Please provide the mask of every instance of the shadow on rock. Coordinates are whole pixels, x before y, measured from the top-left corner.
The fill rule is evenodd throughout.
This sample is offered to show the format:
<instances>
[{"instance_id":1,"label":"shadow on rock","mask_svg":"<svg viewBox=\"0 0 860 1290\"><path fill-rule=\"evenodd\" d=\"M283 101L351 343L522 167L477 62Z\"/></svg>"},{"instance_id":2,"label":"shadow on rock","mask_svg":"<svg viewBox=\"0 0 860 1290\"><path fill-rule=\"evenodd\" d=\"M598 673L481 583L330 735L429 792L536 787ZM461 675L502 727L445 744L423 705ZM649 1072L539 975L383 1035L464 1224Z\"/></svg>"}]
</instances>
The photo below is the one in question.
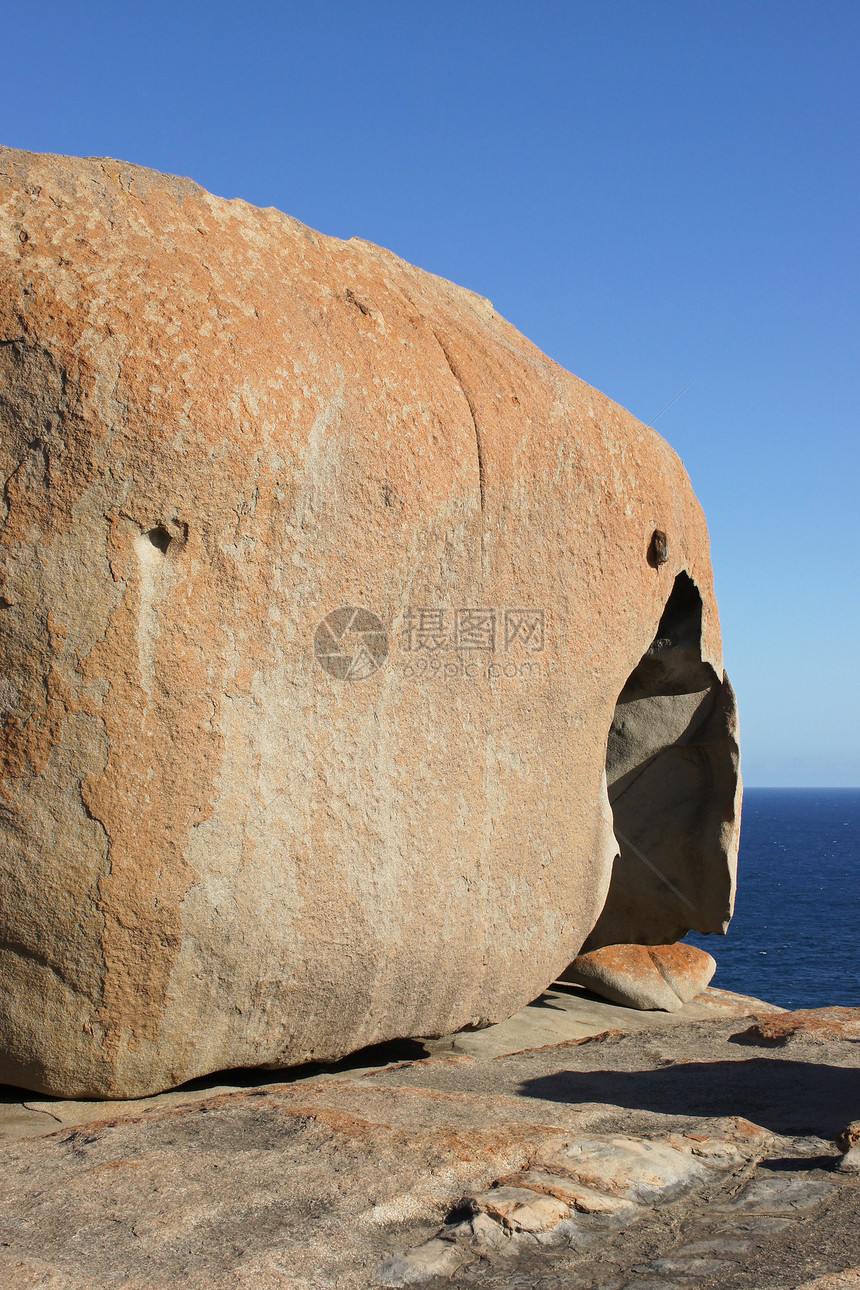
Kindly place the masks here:
<instances>
[{"instance_id":1,"label":"shadow on rock","mask_svg":"<svg viewBox=\"0 0 860 1290\"><path fill-rule=\"evenodd\" d=\"M263 1088L295 1083L324 1074L349 1076L351 1071L363 1072L368 1069L383 1068L388 1065L426 1060L431 1054L425 1045L415 1040L396 1040L365 1047L335 1062L323 1063L313 1062L281 1068L261 1067L228 1068L188 1080L174 1088L166 1089L164 1094L214 1091L219 1092L225 1088ZM64 1099L12 1085L0 1084L0 1106L22 1104L33 1101L43 1104L73 1102L78 1099ZM126 1100L117 1099L111 1103L120 1112ZM107 1104L99 1099L82 1099L103 1106Z\"/></svg>"},{"instance_id":2,"label":"shadow on rock","mask_svg":"<svg viewBox=\"0 0 860 1290\"><path fill-rule=\"evenodd\" d=\"M322 1073L348 1076L352 1070L364 1071L368 1068L381 1068L391 1064L420 1061L429 1057L431 1052L418 1040L396 1040L365 1047L335 1062L322 1063L314 1062L280 1068L247 1067L223 1070L187 1081L178 1087L182 1091L204 1091L226 1085L237 1087L258 1087L296 1082L315 1077Z\"/></svg>"},{"instance_id":3,"label":"shadow on rock","mask_svg":"<svg viewBox=\"0 0 860 1290\"><path fill-rule=\"evenodd\" d=\"M624 1108L678 1116L741 1116L780 1134L832 1137L850 1120L860 1115L860 1070L786 1060L758 1058L745 1061L686 1062L654 1070L630 1071L563 1071L525 1081L518 1087L521 1095L555 1102L612 1104Z\"/></svg>"}]
</instances>

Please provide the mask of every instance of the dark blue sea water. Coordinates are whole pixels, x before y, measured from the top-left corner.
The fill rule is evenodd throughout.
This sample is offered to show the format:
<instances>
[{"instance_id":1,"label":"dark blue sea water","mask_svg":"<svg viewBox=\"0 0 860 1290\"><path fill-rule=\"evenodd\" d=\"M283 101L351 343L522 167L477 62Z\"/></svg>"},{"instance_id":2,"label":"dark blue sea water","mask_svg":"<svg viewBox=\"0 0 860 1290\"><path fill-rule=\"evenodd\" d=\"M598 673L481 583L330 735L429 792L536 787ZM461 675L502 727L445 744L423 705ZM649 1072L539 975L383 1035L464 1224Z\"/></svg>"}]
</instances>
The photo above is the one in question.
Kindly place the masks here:
<instances>
[{"instance_id":1,"label":"dark blue sea water","mask_svg":"<svg viewBox=\"0 0 860 1290\"><path fill-rule=\"evenodd\" d=\"M735 915L725 938L692 934L686 939L713 954L719 964L712 985L758 997L786 1008L817 1007L831 1005L860 1006L860 789L747 789L744 796Z\"/></svg>"}]
</instances>

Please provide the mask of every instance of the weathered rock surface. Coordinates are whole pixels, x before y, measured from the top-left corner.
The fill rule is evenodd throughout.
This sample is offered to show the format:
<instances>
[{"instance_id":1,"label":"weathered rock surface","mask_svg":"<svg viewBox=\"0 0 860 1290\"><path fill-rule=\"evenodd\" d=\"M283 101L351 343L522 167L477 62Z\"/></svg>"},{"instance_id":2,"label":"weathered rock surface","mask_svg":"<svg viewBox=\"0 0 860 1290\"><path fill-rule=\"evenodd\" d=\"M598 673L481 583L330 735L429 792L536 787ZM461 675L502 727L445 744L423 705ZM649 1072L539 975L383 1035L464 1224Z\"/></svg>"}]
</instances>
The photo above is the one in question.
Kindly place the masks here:
<instances>
[{"instance_id":1,"label":"weathered rock surface","mask_svg":"<svg viewBox=\"0 0 860 1290\"><path fill-rule=\"evenodd\" d=\"M745 1042L783 1046L795 1041L828 1043L839 1040L860 1041L860 1008L834 1007L786 1011L758 1018L741 1037Z\"/></svg>"},{"instance_id":2,"label":"weathered rock surface","mask_svg":"<svg viewBox=\"0 0 860 1290\"><path fill-rule=\"evenodd\" d=\"M636 945L612 945L580 955L563 973L561 979L582 985L617 1004L643 1010L676 1011L707 988L716 970L716 963L712 956L692 945L675 944L651 947Z\"/></svg>"},{"instance_id":3,"label":"weathered rock surface","mask_svg":"<svg viewBox=\"0 0 860 1290\"><path fill-rule=\"evenodd\" d=\"M33 1089L76 1096L133 1097L224 1067L324 1060L390 1037L446 1033L508 1016L558 975L587 939L668 942L689 928L720 931L732 912L739 787L733 699L723 671L705 524L680 460L651 429L546 358L481 299L366 243L325 238L279 212L214 198L192 183L113 161L68 159L0 150L0 654L2 665L0 992L0 1077Z\"/></svg>"},{"instance_id":4,"label":"weathered rock surface","mask_svg":"<svg viewBox=\"0 0 860 1290\"><path fill-rule=\"evenodd\" d=\"M117 1116L0 1149L0 1284L12 1290L105 1290L115 1286L137 1290L363 1290L377 1285L546 1290L699 1285L710 1290L792 1290L807 1280L857 1265L860 1224L860 1181L834 1171L836 1131L856 1115L859 1093L856 1047L844 1039L827 1047L799 1040L790 1062L776 1048L754 1053L732 1041L740 1031L738 1017L668 1023L630 1012L637 1029L505 1056L438 1056L352 1077L346 1072L208 1096Z\"/></svg>"},{"instance_id":5,"label":"weathered rock surface","mask_svg":"<svg viewBox=\"0 0 860 1290\"><path fill-rule=\"evenodd\" d=\"M860 1265L839 1272L833 1273L803 1284L798 1290L860 1290Z\"/></svg>"}]
</instances>

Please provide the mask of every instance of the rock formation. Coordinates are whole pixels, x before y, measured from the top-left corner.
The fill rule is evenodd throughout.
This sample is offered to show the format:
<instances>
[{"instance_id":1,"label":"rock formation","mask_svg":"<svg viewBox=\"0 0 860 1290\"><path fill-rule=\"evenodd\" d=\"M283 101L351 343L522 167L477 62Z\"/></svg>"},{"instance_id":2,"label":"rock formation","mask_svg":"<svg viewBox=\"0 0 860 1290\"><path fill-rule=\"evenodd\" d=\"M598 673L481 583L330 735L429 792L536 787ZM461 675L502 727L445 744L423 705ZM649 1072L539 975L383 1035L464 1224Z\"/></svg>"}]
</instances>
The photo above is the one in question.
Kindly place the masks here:
<instances>
[{"instance_id":1,"label":"rock formation","mask_svg":"<svg viewBox=\"0 0 860 1290\"><path fill-rule=\"evenodd\" d=\"M716 970L716 963L712 956L692 945L674 944L652 947L637 945L613 945L578 956L562 975L561 980L580 984L615 1003L642 1010L676 1011L707 988Z\"/></svg>"},{"instance_id":2,"label":"rock formation","mask_svg":"<svg viewBox=\"0 0 860 1290\"><path fill-rule=\"evenodd\" d=\"M688 929L721 931L732 911L739 792L733 699L723 672L705 523L679 459L651 429L545 357L482 299L364 242L325 238L279 212L214 198L192 183L114 161L70 159L0 150L0 700L3 729L0 751L0 1079L64 1096L138 1096L223 1067L327 1060L387 1037L440 1034L501 1019L532 998L581 950L620 940L666 943Z\"/></svg>"}]
</instances>

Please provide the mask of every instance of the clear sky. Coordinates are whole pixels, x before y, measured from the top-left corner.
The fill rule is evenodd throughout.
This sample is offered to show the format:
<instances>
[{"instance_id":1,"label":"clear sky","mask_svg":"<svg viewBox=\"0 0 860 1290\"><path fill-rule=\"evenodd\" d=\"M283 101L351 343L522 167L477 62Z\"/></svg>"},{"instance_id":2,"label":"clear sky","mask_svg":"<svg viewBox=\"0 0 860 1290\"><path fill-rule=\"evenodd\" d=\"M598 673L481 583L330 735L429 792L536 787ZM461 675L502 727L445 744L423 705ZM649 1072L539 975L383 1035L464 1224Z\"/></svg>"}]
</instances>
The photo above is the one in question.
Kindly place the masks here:
<instances>
[{"instance_id":1,"label":"clear sky","mask_svg":"<svg viewBox=\"0 0 860 1290\"><path fill-rule=\"evenodd\" d=\"M745 778L752 785L859 785L860 781L858 534L858 339L860 6L848 0L683 0L400 0L349 0L67 3L6 0L3 11L0 141L24 149L116 157L194 178L216 194L279 207L325 233L366 238L481 293L552 357L648 421L690 381L694 382L656 423L684 460L708 517L728 668L740 700Z\"/></svg>"}]
</instances>

